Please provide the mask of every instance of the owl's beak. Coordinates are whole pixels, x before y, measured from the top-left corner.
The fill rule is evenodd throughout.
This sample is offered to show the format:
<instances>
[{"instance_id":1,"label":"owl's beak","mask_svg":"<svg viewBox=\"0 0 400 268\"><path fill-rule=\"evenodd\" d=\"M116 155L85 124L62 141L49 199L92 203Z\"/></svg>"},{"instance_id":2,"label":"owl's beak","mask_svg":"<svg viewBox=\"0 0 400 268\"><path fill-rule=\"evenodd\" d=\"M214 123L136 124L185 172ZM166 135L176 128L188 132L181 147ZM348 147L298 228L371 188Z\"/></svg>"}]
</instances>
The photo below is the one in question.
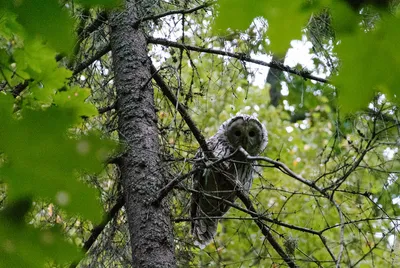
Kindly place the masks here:
<instances>
[{"instance_id":1,"label":"owl's beak","mask_svg":"<svg viewBox=\"0 0 400 268\"><path fill-rule=\"evenodd\" d=\"M243 135L241 141L242 147L247 151L248 149L247 146L248 148L247 144L248 146L247 136L245 135Z\"/></svg>"}]
</instances>

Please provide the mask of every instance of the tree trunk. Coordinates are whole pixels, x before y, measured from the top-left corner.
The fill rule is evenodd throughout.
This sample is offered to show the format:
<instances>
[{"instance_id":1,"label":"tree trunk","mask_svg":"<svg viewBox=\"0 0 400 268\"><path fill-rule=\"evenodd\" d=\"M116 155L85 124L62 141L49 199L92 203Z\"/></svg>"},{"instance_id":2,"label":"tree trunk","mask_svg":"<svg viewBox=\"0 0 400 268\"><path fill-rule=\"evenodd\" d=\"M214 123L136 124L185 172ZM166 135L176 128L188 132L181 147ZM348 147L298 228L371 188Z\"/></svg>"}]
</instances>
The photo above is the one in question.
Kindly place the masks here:
<instances>
[{"instance_id":1,"label":"tree trunk","mask_svg":"<svg viewBox=\"0 0 400 268\"><path fill-rule=\"evenodd\" d=\"M150 69L151 63L148 56L147 43L143 32L131 26L136 22L142 1L126 0L124 11L112 13L110 17L111 35L111 45L117 97L118 127L120 140L126 143L125 153L119 163L124 191L125 205L129 227L134 267L176 267L172 228L167 205L165 201L158 206L152 205L153 200L163 185L164 180L159 153L160 149L158 138L154 100Z\"/></svg>"},{"instance_id":2,"label":"tree trunk","mask_svg":"<svg viewBox=\"0 0 400 268\"><path fill-rule=\"evenodd\" d=\"M281 86L280 82L282 81L283 71L280 70L275 68L270 68L270 69L267 76L266 82L270 84L270 99L271 103L275 108L279 105L281 97ZM281 57L277 56L274 53L272 61L278 62L282 64L283 64L285 57Z\"/></svg>"}]
</instances>

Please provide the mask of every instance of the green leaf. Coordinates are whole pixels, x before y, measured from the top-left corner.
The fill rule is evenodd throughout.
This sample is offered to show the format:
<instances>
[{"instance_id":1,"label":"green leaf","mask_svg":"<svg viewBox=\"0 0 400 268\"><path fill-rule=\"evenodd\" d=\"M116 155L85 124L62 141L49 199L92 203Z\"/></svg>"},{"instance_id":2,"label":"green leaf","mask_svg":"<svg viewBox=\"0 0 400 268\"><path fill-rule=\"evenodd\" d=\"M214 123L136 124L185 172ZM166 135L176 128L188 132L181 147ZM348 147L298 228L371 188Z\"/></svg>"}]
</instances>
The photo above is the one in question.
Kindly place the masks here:
<instances>
[{"instance_id":1,"label":"green leaf","mask_svg":"<svg viewBox=\"0 0 400 268\"><path fill-rule=\"evenodd\" d=\"M34 39L38 36L42 37L45 40L55 49L60 52L71 52L75 41L74 34L73 20L69 15L66 9L61 7L58 1L50 0L45 1L41 0L10 1L6 0L0 0L0 6L16 14L17 16L17 20L25 29L27 35Z\"/></svg>"},{"instance_id":2,"label":"green leaf","mask_svg":"<svg viewBox=\"0 0 400 268\"><path fill-rule=\"evenodd\" d=\"M84 88L75 87L67 90L59 92L55 95L54 99L54 103L60 107L71 108L75 110L76 114L82 117L87 117L94 116L98 114L96 107L92 104L84 101L90 96L90 89Z\"/></svg>"},{"instance_id":3,"label":"green leaf","mask_svg":"<svg viewBox=\"0 0 400 268\"><path fill-rule=\"evenodd\" d=\"M51 228L43 230L36 229L30 226L25 223L24 217L33 201L27 198L23 198L14 203L9 204L6 209L0 213L0 267L44 267L45 263L50 260L50 258L58 262L64 262L73 260L80 256L76 247L71 244L66 242L58 228Z\"/></svg>"},{"instance_id":4,"label":"green leaf","mask_svg":"<svg viewBox=\"0 0 400 268\"><path fill-rule=\"evenodd\" d=\"M22 33L23 32L23 28L21 26L17 21L16 15L4 9L2 10L0 7L0 34L6 39L14 39L16 34ZM4 2L0 0L0 4ZM5 5L1 7L5 8Z\"/></svg>"},{"instance_id":5,"label":"green leaf","mask_svg":"<svg viewBox=\"0 0 400 268\"><path fill-rule=\"evenodd\" d=\"M341 61L341 66L339 75L332 80L340 89L339 104L344 113L352 112L363 107L366 107L371 100L375 92L380 91L380 92L389 93L389 97L395 95L397 90L398 84L397 79L400 75L400 70L398 67L400 64L400 52L398 48L400 41L400 20L392 16L388 17L384 17L382 21L376 25L376 29L366 33L361 30L353 32L352 35L344 35L340 38L341 42L336 51Z\"/></svg>"},{"instance_id":6,"label":"green leaf","mask_svg":"<svg viewBox=\"0 0 400 268\"><path fill-rule=\"evenodd\" d=\"M122 1L120 0L78 0L76 2L88 7L95 6L99 6L108 8L117 7L121 4Z\"/></svg>"},{"instance_id":7,"label":"green leaf","mask_svg":"<svg viewBox=\"0 0 400 268\"><path fill-rule=\"evenodd\" d=\"M216 19L214 29L218 30L222 29L223 30L230 28L236 30L243 30L247 29L255 18L264 15L263 10L265 6L261 1L253 0L248 1L238 0L222 0L218 2L218 15Z\"/></svg>"},{"instance_id":8,"label":"green leaf","mask_svg":"<svg viewBox=\"0 0 400 268\"><path fill-rule=\"evenodd\" d=\"M269 28L267 33L271 42L271 50L278 54L284 54L290 46L290 41L294 39L301 39L302 34L302 30L306 25L307 21L309 18L312 10L305 9L301 1L286 1L272 0L265 4L264 11L264 16L268 21Z\"/></svg>"},{"instance_id":9,"label":"green leaf","mask_svg":"<svg viewBox=\"0 0 400 268\"><path fill-rule=\"evenodd\" d=\"M53 101L53 97L56 92L56 90L64 86L68 78L72 75L73 72L63 67L59 67L55 59L56 52L38 40L27 40L23 48L16 49L14 53L14 58L18 75L23 77L26 79L30 78L34 80L30 85L30 93L29 97L39 104L49 104Z\"/></svg>"},{"instance_id":10,"label":"green leaf","mask_svg":"<svg viewBox=\"0 0 400 268\"><path fill-rule=\"evenodd\" d=\"M27 195L30 195L49 198L54 203L71 213L78 214L93 220L98 220L102 210L96 197L96 190L85 186L82 182L77 180L77 171L83 171L89 173L99 173L103 167L103 162L114 147L114 142L100 139L99 135L94 133L75 139L67 138L67 130L75 122L78 115L76 111L60 107L52 107L44 111L23 111L22 119L16 120L11 113L13 100L9 96L0 95L0 124L3 129L0 133L0 149L5 155L6 163L0 167L0 174L7 184L10 199L15 200Z\"/></svg>"},{"instance_id":11,"label":"green leaf","mask_svg":"<svg viewBox=\"0 0 400 268\"><path fill-rule=\"evenodd\" d=\"M37 40L29 40L25 42L25 47L18 49L14 52L14 58L17 65L17 73L24 72L28 74L30 78L34 79L48 87L54 88L58 88L63 86L67 78L68 78L72 75L72 71L64 68L59 67L55 59L56 53L57 52L45 45L41 42Z\"/></svg>"},{"instance_id":12,"label":"green leaf","mask_svg":"<svg viewBox=\"0 0 400 268\"><path fill-rule=\"evenodd\" d=\"M0 49L0 68L2 72L0 73L0 77L4 78L5 81L12 87L13 87L24 81L24 77L28 77L28 75L20 74L22 75L15 75L11 63L12 65L12 58L9 54L5 49Z\"/></svg>"},{"instance_id":13,"label":"green leaf","mask_svg":"<svg viewBox=\"0 0 400 268\"><path fill-rule=\"evenodd\" d=\"M215 22L214 30L223 30L229 28L236 30L244 30L248 28L255 17L263 17L267 19L268 23L268 35L271 42L271 50L278 54L284 54L290 46L290 41L294 39L301 39L302 29L306 24L311 12L316 8L311 6L307 6L301 1L281 1L277 0L261 1L254 0L250 1L238 0L219 0L218 15Z\"/></svg>"},{"instance_id":14,"label":"green leaf","mask_svg":"<svg viewBox=\"0 0 400 268\"><path fill-rule=\"evenodd\" d=\"M360 16L351 9L348 4L342 1L334 1L330 6L330 11L334 19L331 22L335 30L336 34L351 34L357 29L360 22Z\"/></svg>"}]
</instances>

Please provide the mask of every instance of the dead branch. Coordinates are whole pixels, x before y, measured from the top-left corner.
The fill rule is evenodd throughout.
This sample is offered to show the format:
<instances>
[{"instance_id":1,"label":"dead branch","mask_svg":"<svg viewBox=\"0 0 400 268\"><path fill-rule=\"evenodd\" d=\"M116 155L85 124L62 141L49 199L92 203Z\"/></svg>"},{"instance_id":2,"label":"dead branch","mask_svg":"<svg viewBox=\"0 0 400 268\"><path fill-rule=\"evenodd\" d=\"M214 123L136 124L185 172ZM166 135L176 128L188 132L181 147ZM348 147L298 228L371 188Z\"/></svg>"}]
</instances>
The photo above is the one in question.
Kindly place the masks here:
<instances>
[{"instance_id":1,"label":"dead branch","mask_svg":"<svg viewBox=\"0 0 400 268\"><path fill-rule=\"evenodd\" d=\"M178 100L169 87L164 81L162 77L158 73L158 71L153 64L151 67L152 76L163 93L169 100L177 109L197 140L201 148L207 157L211 159L215 159L208 147L205 139L198 128L195 123L191 118L186 109Z\"/></svg>"},{"instance_id":2,"label":"dead branch","mask_svg":"<svg viewBox=\"0 0 400 268\"><path fill-rule=\"evenodd\" d=\"M204 137L199 130L187 112L184 106L179 103L177 99L158 73L157 69L152 64L151 69L152 74L153 72L153 77L156 82L161 89L163 93L171 102L176 108L189 127L196 139L199 143L205 155L208 153L209 158L213 159L213 153L209 151ZM294 268L298 267L285 251L282 248L272 235L268 227L266 227L258 217L258 215L251 201L247 195L242 192L243 191L238 190L237 195L239 198L245 205L248 210L251 211L251 215L258 226L264 235L275 250L287 264L290 267ZM233 180L228 182L232 183L235 186L235 182ZM238 187L234 187L234 189L237 189Z\"/></svg>"},{"instance_id":3,"label":"dead branch","mask_svg":"<svg viewBox=\"0 0 400 268\"><path fill-rule=\"evenodd\" d=\"M266 62L264 61L254 59L244 54L240 53L235 53L219 50L213 49L194 46L172 41L165 39L159 38L147 37L148 43L161 45L178 48L186 50L206 53L213 54L235 58L241 61L249 62L260 65L281 70L282 71L294 74L302 77L305 79L309 79L317 81L322 83L326 83L330 84L329 80L311 75L309 71L298 70L291 68L277 61Z\"/></svg>"},{"instance_id":4,"label":"dead branch","mask_svg":"<svg viewBox=\"0 0 400 268\"><path fill-rule=\"evenodd\" d=\"M79 73L85 69L97 60L98 60L107 53L111 50L111 47L109 43L105 45L92 57L83 62L82 62L78 65L76 67L73 72L73 75L75 75Z\"/></svg>"},{"instance_id":5,"label":"dead branch","mask_svg":"<svg viewBox=\"0 0 400 268\"><path fill-rule=\"evenodd\" d=\"M185 15L183 14L188 14L193 13L201 9L207 8L208 7L216 3L216 1L213 1L206 3L190 9L173 10L163 13L156 15L145 17L141 19L140 19L132 26L136 28L143 22L151 20L155 20L171 15L180 14Z\"/></svg>"}]
</instances>

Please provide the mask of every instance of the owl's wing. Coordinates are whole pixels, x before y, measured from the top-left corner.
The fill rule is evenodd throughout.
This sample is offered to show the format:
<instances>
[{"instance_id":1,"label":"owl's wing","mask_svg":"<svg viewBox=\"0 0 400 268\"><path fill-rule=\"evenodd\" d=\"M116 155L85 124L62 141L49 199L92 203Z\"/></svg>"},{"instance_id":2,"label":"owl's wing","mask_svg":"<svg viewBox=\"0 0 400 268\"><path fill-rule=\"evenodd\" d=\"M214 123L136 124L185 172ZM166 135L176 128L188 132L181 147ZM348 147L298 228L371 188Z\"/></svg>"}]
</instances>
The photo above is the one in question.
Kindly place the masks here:
<instances>
[{"instance_id":1,"label":"owl's wing","mask_svg":"<svg viewBox=\"0 0 400 268\"><path fill-rule=\"evenodd\" d=\"M210 242L215 235L218 223L217 217L224 215L229 208L225 203L215 199L208 197L202 193L206 193L223 198L227 198L231 197L229 193L230 185L222 177L230 168L231 163L227 162L220 165L221 166L205 169L199 169L193 176L193 188L197 191L192 194L191 207L191 218L202 218L200 219L192 220L192 233L196 240L198 245L204 246ZM226 147L222 144L214 136L208 140L207 145L213 152L216 157L220 158L230 154ZM204 156L200 149L197 153L195 158L200 159ZM195 169L201 167L201 163L193 165Z\"/></svg>"},{"instance_id":2,"label":"owl's wing","mask_svg":"<svg viewBox=\"0 0 400 268\"><path fill-rule=\"evenodd\" d=\"M191 225L192 233L196 240L195 244L199 245L202 248L209 243L215 234L217 227L218 222L214 219L208 218L208 208L205 208L205 202L207 202L202 193L205 189L210 188L206 186L208 181L207 179L211 171L207 169L203 169L202 166L205 164L201 162L197 162L193 165L193 169L200 169L193 174L193 188L196 192L192 192L191 205L191 218L203 218L201 219L193 220ZM216 144L216 140L212 137L207 141L207 145L210 150L214 151ZM204 153L200 148L196 154L194 158L198 160L204 158Z\"/></svg>"},{"instance_id":3,"label":"owl's wing","mask_svg":"<svg viewBox=\"0 0 400 268\"><path fill-rule=\"evenodd\" d=\"M204 176L205 171L201 170L195 173L193 177L193 188L197 191L192 194L191 207L191 219L200 218L200 219L193 220L191 225L192 229L192 233L196 240L196 244L203 247L211 241L216 232L218 221L209 217L206 204L204 203L208 201L202 196L202 192L204 189L204 183L206 182L206 178Z\"/></svg>"}]
</instances>

